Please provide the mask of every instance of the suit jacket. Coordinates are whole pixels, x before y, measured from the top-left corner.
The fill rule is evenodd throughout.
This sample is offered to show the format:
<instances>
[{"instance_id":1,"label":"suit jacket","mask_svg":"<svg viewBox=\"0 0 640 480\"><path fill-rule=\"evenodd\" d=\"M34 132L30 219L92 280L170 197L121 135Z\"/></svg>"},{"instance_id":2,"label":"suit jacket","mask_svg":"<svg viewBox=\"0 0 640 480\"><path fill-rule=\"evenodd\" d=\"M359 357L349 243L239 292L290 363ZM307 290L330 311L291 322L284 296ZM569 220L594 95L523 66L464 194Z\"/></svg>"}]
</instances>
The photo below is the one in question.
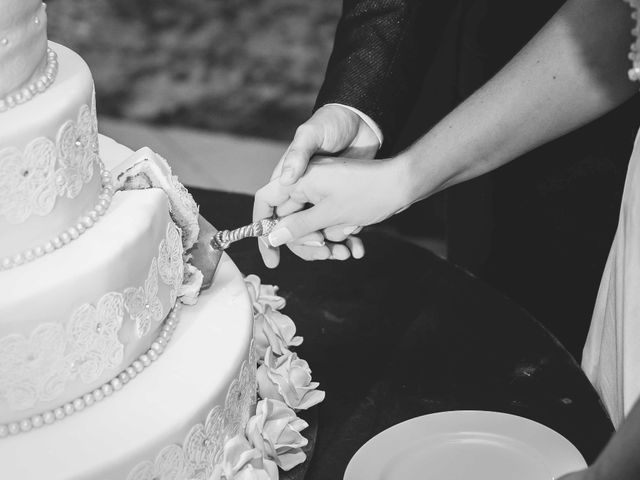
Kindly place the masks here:
<instances>
[{"instance_id":1,"label":"suit jacket","mask_svg":"<svg viewBox=\"0 0 640 480\"><path fill-rule=\"evenodd\" d=\"M343 0L343 13L337 27L334 45L323 84L317 98L315 109L327 103L342 103L358 108L378 123L385 137L385 144L389 147L394 144L414 108L427 71L432 67L440 46L447 35L456 37L457 72L449 78L448 88L452 88L457 102L469 95L511 58L564 1L560 0L517 1L507 0Z\"/></svg>"}]
</instances>

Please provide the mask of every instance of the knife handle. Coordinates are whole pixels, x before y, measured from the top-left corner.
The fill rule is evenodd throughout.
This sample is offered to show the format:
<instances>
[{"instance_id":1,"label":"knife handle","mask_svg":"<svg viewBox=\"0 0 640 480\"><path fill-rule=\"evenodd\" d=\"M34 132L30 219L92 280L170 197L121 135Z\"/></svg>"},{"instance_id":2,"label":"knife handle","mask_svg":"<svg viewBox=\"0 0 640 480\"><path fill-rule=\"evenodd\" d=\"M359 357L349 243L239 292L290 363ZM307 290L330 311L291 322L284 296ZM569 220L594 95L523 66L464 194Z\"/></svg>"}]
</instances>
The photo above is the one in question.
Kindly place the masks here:
<instances>
[{"instance_id":1,"label":"knife handle","mask_svg":"<svg viewBox=\"0 0 640 480\"><path fill-rule=\"evenodd\" d=\"M248 225L232 230L221 230L216 233L211 242L212 249L220 250L224 250L228 248L230 244L245 238L267 236L275 227L280 219L273 217L260 220Z\"/></svg>"}]
</instances>

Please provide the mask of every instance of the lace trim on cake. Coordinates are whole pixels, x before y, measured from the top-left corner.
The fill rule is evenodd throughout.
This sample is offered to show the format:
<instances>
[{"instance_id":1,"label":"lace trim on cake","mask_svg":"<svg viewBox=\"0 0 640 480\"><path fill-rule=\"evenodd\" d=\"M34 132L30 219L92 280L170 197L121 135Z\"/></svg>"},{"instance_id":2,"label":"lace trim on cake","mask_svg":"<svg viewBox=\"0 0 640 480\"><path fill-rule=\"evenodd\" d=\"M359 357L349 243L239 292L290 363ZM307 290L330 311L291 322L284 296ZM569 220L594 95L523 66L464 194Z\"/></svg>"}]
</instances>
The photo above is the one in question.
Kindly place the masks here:
<instances>
[{"instance_id":1,"label":"lace trim on cake","mask_svg":"<svg viewBox=\"0 0 640 480\"><path fill-rule=\"evenodd\" d=\"M84 104L80 107L76 121L69 120L59 128L55 142L45 136L32 140L23 151L15 147L8 147L0 150L0 217L12 224L21 224L33 215L46 216L53 210L58 197L74 198L78 196L84 185L90 181L98 164L98 136L95 103L95 99L90 107Z\"/></svg>"},{"instance_id":2,"label":"lace trim on cake","mask_svg":"<svg viewBox=\"0 0 640 480\"><path fill-rule=\"evenodd\" d=\"M100 169L102 180L102 189L93 208L80 217L75 224L69 227L60 234L40 245L0 259L0 270L8 270L32 261L46 254L51 253L78 238L96 223L106 212L110 205L114 191L114 189L111 179L111 173L105 169L101 161L99 161Z\"/></svg>"},{"instance_id":3,"label":"lace trim on cake","mask_svg":"<svg viewBox=\"0 0 640 480\"><path fill-rule=\"evenodd\" d=\"M629 80L636 81L640 80L640 40L639 36L640 28L640 19L638 13L640 9L640 0L623 0L631 6L632 10L631 17L634 21L635 25L631 32L634 37L634 41L631 43L629 57L632 63L632 67L628 72Z\"/></svg>"},{"instance_id":4,"label":"lace trim on cake","mask_svg":"<svg viewBox=\"0 0 640 480\"><path fill-rule=\"evenodd\" d=\"M224 406L216 405L209 413L205 421L192 427L181 445L175 444L164 447L153 460L141 462L130 471L127 480L192 480L207 480L213 472L215 464L219 462L226 442L237 435L241 434L251 414L251 407L255 404L257 392L256 369L257 361L253 341L249 350L249 357L242 364L237 378L233 380L228 390Z\"/></svg>"},{"instance_id":5,"label":"lace trim on cake","mask_svg":"<svg viewBox=\"0 0 640 480\"><path fill-rule=\"evenodd\" d=\"M11 334L0 339L0 396L12 410L22 410L30 408L38 403L51 401L62 394L68 382L78 379L85 383L95 382L106 370L117 367L122 361L124 347L118 336L124 320L124 311L129 314L130 321L135 322L135 330L139 338L150 332L152 322L159 322L164 318L162 305L158 297L158 259L154 256L143 287L128 288L121 292L109 292L102 296L95 305L88 303L79 307L74 311L66 325L58 323L42 323L27 337L21 334ZM174 226L166 230L166 238L158 245L158 257L162 259L161 263L177 270L174 259L167 259L166 245L171 244L173 248L179 250L178 258L182 258L181 243L176 247L174 237L179 234ZM173 278L172 288L176 288L177 279Z\"/></svg>"},{"instance_id":6,"label":"lace trim on cake","mask_svg":"<svg viewBox=\"0 0 640 480\"><path fill-rule=\"evenodd\" d=\"M6 425L0 424L0 438L36 429L63 419L96 403L113 394L138 375L161 355L171 338L179 320L178 313L181 305L178 301L163 324L159 334L148 350L142 354L126 368L109 381L103 384L91 392L78 397L63 405L17 422L12 422Z\"/></svg>"},{"instance_id":7,"label":"lace trim on cake","mask_svg":"<svg viewBox=\"0 0 640 480\"><path fill-rule=\"evenodd\" d=\"M179 289L183 282L184 274L183 248L180 230L172 224L168 224L167 228L166 237L161 241L159 249L158 266L158 270L160 277L165 284L171 288L170 293L171 303L174 304Z\"/></svg>"},{"instance_id":8,"label":"lace trim on cake","mask_svg":"<svg viewBox=\"0 0 640 480\"><path fill-rule=\"evenodd\" d=\"M44 71L44 73L23 87L0 98L0 113L8 110L28 101L36 95L45 91L55 80L58 70L58 63L57 54L51 48L47 48L47 62ZM3 38L0 42L6 42L7 38Z\"/></svg>"}]
</instances>

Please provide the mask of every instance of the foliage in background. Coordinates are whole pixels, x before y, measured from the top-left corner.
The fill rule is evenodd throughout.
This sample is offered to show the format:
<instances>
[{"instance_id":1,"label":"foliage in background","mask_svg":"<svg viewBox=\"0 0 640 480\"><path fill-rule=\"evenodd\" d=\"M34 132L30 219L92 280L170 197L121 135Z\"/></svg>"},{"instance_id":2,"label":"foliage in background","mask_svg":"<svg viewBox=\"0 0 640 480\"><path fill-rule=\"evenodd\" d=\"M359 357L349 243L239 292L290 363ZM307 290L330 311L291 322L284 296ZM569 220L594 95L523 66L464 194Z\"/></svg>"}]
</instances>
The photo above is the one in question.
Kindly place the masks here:
<instances>
[{"instance_id":1,"label":"foliage in background","mask_svg":"<svg viewBox=\"0 0 640 480\"><path fill-rule=\"evenodd\" d=\"M331 49L335 27L341 8L341 0L310 1L306 0L48 0L49 38L70 47L82 55L92 69L96 85L99 113L145 121L195 127L288 140L296 126L308 117L320 85Z\"/></svg>"}]
</instances>

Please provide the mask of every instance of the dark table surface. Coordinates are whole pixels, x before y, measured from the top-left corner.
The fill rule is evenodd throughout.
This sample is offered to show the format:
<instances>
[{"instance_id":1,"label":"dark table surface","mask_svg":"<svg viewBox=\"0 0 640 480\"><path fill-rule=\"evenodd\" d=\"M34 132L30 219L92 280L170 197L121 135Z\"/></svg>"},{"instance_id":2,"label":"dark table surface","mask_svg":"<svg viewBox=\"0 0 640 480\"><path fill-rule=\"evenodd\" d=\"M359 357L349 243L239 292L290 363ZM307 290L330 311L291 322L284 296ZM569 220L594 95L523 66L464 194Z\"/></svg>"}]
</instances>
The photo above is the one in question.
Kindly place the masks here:
<instances>
[{"instance_id":1,"label":"dark table surface","mask_svg":"<svg viewBox=\"0 0 640 480\"><path fill-rule=\"evenodd\" d=\"M380 233L369 232L362 235L367 251L365 259L342 262L304 262L285 252L281 264L275 271L264 268L254 240L244 240L227 251L242 272L259 274L264 283L280 285L280 294L288 300L284 312L293 318L305 342L295 350L310 364L314 378L328 394L318 410L317 439L312 459L304 467L306 480L341 479L349 460L365 442L388 427L417 416L441 411L467 409L500 411L530 418L558 431L576 445L588 462L594 461L614 430L592 387L570 355L533 317L507 298L460 269L425 250ZM248 196L191 189L205 217L218 228L234 228L251 221L252 198Z\"/></svg>"}]
</instances>

